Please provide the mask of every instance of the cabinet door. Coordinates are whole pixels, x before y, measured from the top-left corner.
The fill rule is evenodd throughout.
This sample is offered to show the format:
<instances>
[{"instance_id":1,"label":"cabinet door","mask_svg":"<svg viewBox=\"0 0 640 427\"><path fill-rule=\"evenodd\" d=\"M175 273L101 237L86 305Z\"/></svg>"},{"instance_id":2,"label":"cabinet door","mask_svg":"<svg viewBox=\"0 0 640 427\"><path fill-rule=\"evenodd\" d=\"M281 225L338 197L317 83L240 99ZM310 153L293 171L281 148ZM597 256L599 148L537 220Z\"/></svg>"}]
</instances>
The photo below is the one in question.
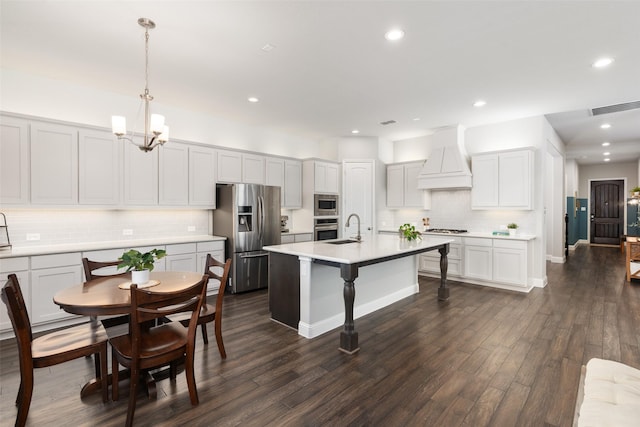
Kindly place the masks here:
<instances>
[{"instance_id":1,"label":"cabinet door","mask_svg":"<svg viewBox=\"0 0 640 427\"><path fill-rule=\"evenodd\" d=\"M219 150L217 154L217 182L232 183L238 183L242 182L242 157L241 153L231 151Z\"/></svg>"},{"instance_id":2,"label":"cabinet door","mask_svg":"<svg viewBox=\"0 0 640 427\"><path fill-rule=\"evenodd\" d=\"M471 192L472 198L472 209L483 209L493 207L497 207L499 203L498 190L498 181L499 177L498 170L498 157L495 153L488 155L480 155L472 157L473 179L473 184Z\"/></svg>"},{"instance_id":3,"label":"cabinet door","mask_svg":"<svg viewBox=\"0 0 640 427\"><path fill-rule=\"evenodd\" d=\"M177 271L194 272L198 272L197 267L197 259L195 253L189 253L191 254L168 255L164 258L166 271Z\"/></svg>"},{"instance_id":4,"label":"cabinet door","mask_svg":"<svg viewBox=\"0 0 640 427\"><path fill-rule=\"evenodd\" d=\"M493 248L493 280L497 282L512 284L522 286L526 286L527 282L526 259L525 250L502 248Z\"/></svg>"},{"instance_id":5,"label":"cabinet door","mask_svg":"<svg viewBox=\"0 0 640 427\"><path fill-rule=\"evenodd\" d=\"M77 204L78 200L78 132L74 127L44 123L31 123L31 144L30 148L31 162L31 203L36 204L59 205L70 205Z\"/></svg>"},{"instance_id":6,"label":"cabinet door","mask_svg":"<svg viewBox=\"0 0 640 427\"><path fill-rule=\"evenodd\" d=\"M267 157L265 160L265 185L273 186L284 187L284 178L285 172L284 159L271 158Z\"/></svg>"},{"instance_id":7,"label":"cabinet door","mask_svg":"<svg viewBox=\"0 0 640 427\"><path fill-rule=\"evenodd\" d=\"M388 165L386 169L387 173L387 207L392 208L400 208L404 206L404 165Z\"/></svg>"},{"instance_id":8,"label":"cabinet door","mask_svg":"<svg viewBox=\"0 0 640 427\"><path fill-rule=\"evenodd\" d=\"M189 146L189 205L194 207L215 208L216 204L216 151L212 148L196 146Z\"/></svg>"},{"instance_id":9,"label":"cabinet door","mask_svg":"<svg viewBox=\"0 0 640 427\"><path fill-rule=\"evenodd\" d=\"M314 169L314 189L316 193L322 193L339 194L339 166L336 164L321 162L315 162Z\"/></svg>"},{"instance_id":10,"label":"cabinet door","mask_svg":"<svg viewBox=\"0 0 640 427\"><path fill-rule=\"evenodd\" d=\"M41 269L31 270L32 322L35 325L41 323L49 322L75 316L60 309L60 307L53 302L54 295L61 290L79 284L83 282L82 267L78 265Z\"/></svg>"},{"instance_id":11,"label":"cabinet door","mask_svg":"<svg viewBox=\"0 0 640 427\"><path fill-rule=\"evenodd\" d=\"M418 176L422 168L422 162L418 163L413 163L404 165L404 207L415 207L422 208L424 205L424 190L418 189Z\"/></svg>"},{"instance_id":12,"label":"cabinet door","mask_svg":"<svg viewBox=\"0 0 640 427\"><path fill-rule=\"evenodd\" d=\"M501 207L527 209L532 209L532 193L531 165L533 153L529 151L517 151L513 152L499 153L499 203Z\"/></svg>"},{"instance_id":13,"label":"cabinet door","mask_svg":"<svg viewBox=\"0 0 640 427\"><path fill-rule=\"evenodd\" d=\"M302 207L302 163L298 161L285 160L284 179L284 193L281 199L284 200L283 207L291 209L300 208Z\"/></svg>"},{"instance_id":14,"label":"cabinet door","mask_svg":"<svg viewBox=\"0 0 640 427\"><path fill-rule=\"evenodd\" d=\"M10 117L2 117L0 124L0 204L28 204L29 200L29 190L30 182L29 167L28 134L29 126L27 121Z\"/></svg>"},{"instance_id":15,"label":"cabinet door","mask_svg":"<svg viewBox=\"0 0 640 427\"><path fill-rule=\"evenodd\" d=\"M127 142L118 141L110 132L86 130L79 130L79 203L87 205L118 205L120 201L120 190L122 183L122 145Z\"/></svg>"},{"instance_id":16,"label":"cabinet door","mask_svg":"<svg viewBox=\"0 0 640 427\"><path fill-rule=\"evenodd\" d=\"M465 245L464 256L464 277L488 280L492 280L492 248L483 246L473 246Z\"/></svg>"},{"instance_id":17,"label":"cabinet door","mask_svg":"<svg viewBox=\"0 0 640 427\"><path fill-rule=\"evenodd\" d=\"M197 264L200 272L204 272L204 265L205 267L207 253L210 253L212 257L216 260L225 263L224 253L224 249L220 249L216 250L211 250L207 252L197 253ZM212 295L217 294L220 285L219 281L214 279L209 279L207 287L207 295ZM220 268L214 268L212 271L217 274L222 275L224 269Z\"/></svg>"},{"instance_id":18,"label":"cabinet door","mask_svg":"<svg viewBox=\"0 0 640 427\"><path fill-rule=\"evenodd\" d=\"M159 147L159 204L163 206L187 206L188 202L189 186L189 151L187 145L176 143L171 143Z\"/></svg>"},{"instance_id":19,"label":"cabinet door","mask_svg":"<svg viewBox=\"0 0 640 427\"><path fill-rule=\"evenodd\" d=\"M265 160L263 156L254 155L248 154L242 154L242 160L243 164L242 169L243 183L258 184L265 184Z\"/></svg>"},{"instance_id":20,"label":"cabinet door","mask_svg":"<svg viewBox=\"0 0 640 427\"><path fill-rule=\"evenodd\" d=\"M158 149L148 152L144 152L135 145L125 141L124 146L124 204L134 206L146 206L158 204Z\"/></svg>"},{"instance_id":21,"label":"cabinet door","mask_svg":"<svg viewBox=\"0 0 640 427\"><path fill-rule=\"evenodd\" d=\"M313 234L311 233L301 233L303 234L298 234L294 235L294 241L295 243L304 242L308 242L313 240Z\"/></svg>"}]
</instances>

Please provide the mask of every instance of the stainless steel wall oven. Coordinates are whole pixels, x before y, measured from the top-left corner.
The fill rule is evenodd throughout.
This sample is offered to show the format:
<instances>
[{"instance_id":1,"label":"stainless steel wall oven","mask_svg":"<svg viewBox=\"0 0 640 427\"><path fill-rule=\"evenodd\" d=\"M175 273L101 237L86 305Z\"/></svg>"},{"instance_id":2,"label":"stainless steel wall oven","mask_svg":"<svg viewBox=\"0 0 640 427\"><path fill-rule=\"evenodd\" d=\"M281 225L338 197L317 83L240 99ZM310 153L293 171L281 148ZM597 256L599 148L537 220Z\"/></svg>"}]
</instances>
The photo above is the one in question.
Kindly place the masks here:
<instances>
[{"instance_id":1,"label":"stainless steel wall oven","mask_svg":"<svg viewBox=\"0 0 640 427\"><path fill-rule=\"evenodd\" d=\"M316 218L314 221L314 240L317 241L323 240L338 239L338 218Z\"/></svg>"}]
</instances>

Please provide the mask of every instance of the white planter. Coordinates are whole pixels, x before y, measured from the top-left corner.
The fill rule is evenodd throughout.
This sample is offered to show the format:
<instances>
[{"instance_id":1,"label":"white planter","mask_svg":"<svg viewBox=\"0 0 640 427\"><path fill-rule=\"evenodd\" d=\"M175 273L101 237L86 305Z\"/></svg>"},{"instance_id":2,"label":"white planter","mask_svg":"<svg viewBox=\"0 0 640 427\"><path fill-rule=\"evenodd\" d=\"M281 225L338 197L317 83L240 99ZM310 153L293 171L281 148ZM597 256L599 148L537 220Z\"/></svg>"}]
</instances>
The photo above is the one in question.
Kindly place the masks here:
<instances>
[{"instance_id":1,"label":"white planter","mask_svg":"<svg viewBox=\"0 0 640 427\"><path fill-rule=\"evenodd\" d=\"M148 270L136 271L138 270L134 270L130 273L132 273L132 278L131 282L134 284L140 285L145 284L149 281L149 275L150 271Z\"/></svg>"},{"instance_id":2,"label":"white planter","mask_svg":"<svg viewBox=\"0 0 640 427\"><path fill-rule=\"evenodd\" d=\"M508 229L510 237L511 236L515 236L517 232L517 229L514 229L510 228L511 229Z\"/></svg>"}]
</instances>

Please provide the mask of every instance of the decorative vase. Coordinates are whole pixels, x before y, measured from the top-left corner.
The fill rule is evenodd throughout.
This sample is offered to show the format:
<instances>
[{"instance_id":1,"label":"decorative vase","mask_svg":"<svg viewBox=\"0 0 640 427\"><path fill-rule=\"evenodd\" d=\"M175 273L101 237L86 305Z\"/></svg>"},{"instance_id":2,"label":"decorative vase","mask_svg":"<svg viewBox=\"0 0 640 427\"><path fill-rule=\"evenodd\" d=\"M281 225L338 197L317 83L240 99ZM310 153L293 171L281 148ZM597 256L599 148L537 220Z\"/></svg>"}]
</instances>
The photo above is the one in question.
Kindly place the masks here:
<instances>
[{"instance_id":1,"label":"decorative vase","mask_svg":"<svg viewBox=\"0 0 640 427\"><path fill-rule=\"evenodd\" d=\"M517 231L517 229L511 228L509 229L508 229L510 237L511 236L515 236Z\"/></svg>"},{"instance_id":2,"label":"decorative vase","mask_svg":"<svg viewBox=\"0 0 640 427\"><path fill-rule=\"evenodd\" d=\"M136 270L132 270L131 278L131 282L134 284L141 285L146 284L149 280L149 275L150 271L148 270L142 270L140 271Z\"/></svg>"}]
</instances>

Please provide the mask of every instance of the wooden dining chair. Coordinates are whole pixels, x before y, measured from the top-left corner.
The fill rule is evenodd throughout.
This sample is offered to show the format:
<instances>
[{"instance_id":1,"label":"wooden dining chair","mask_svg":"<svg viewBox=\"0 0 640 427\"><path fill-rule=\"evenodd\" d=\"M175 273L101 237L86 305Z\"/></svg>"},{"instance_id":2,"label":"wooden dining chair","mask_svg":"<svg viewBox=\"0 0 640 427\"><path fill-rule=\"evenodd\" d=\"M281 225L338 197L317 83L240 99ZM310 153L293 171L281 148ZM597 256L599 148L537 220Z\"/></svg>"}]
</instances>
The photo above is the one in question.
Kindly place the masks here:
<instances>
[{"instance_id":1,"label":"wooden dining chair","mask_svg":"<svg viewBox=\"0 0 640 427\"><path fill-rule=\"evenodd\" d=\"M96 376L101 382L103 403L108 401L107 365L107 336L104 327L96 322L92 322L67 328L38 337L34 339L29 318L23 296L16 274L10 274L6 283L2 288L1 299L6 305L17 341L21 380L16 400L18 411L15 426L24 426L27 418L33 393L34 379L34 368L48 367L86 356L96 355Z\"/></svg>"},{"instance_id":2,"label":"wooden dining chair","mask_svg":"<svg viewBox=\"0 0 640 427\"><path fill-rule=\"evenodd\" d=\"M221 325L223 298L229 275L231 264L230 258L223 263L213 258L211 254L207 254L205 265L205 274L211 279L219 280L220 285L216 299L215 305L204 302L198 319L198 323L201 327L204 344L208 344L208 336L206 324L214 321L214 327L217 344L222 359L226 359L226 353L223 342L221 331ZM180 321L184 326L188 326L188 319L184 319ZM221 271L220 275L213 269Z\"/></svg>"},{"instance_id":3,"label":"wooden dining chair","mask_svg":"<svg viewBox=\"0 0 640 427\"><path fill-rule=\"evenodd\" d=\"M85 257L82 260L86 282L102 277L110 276L127 276L126 272L106 274L104 273L99 273L99 271L105 268L116 266L120 264L120 260L112 261L92 261ZM106 329L109 336L121 335L127 332L127 330L124 325L128 325L129 319L129 315L115 316L103 318L100 320Z\"/></svg>"},{"instance_id":4,"label":"wooden dining chair","mask_svg":"<svg viewBox=\"0 0 640 427\"><path fill-rule=\"evenodd\" d=\"M172 292L154 292L152 288L138 289L136 284L131 285L130 334L109 338L112 349L112 396L114 401L118 401L119 387L119 364L130 370L130 391L126 425L132 426L136 404L137 388L141 372L171 364L171 377L175 378L175 363L184 358L186 376L191 403L195 406L199 403L194 373L194 353L198 314L206 297L207 276L203 276L197 284L183 290ZM171 322L153 326L156 320L165 316L185 312L191 312L189 325L186 330L180 323Z\"/></svg>"}]
</instances>

